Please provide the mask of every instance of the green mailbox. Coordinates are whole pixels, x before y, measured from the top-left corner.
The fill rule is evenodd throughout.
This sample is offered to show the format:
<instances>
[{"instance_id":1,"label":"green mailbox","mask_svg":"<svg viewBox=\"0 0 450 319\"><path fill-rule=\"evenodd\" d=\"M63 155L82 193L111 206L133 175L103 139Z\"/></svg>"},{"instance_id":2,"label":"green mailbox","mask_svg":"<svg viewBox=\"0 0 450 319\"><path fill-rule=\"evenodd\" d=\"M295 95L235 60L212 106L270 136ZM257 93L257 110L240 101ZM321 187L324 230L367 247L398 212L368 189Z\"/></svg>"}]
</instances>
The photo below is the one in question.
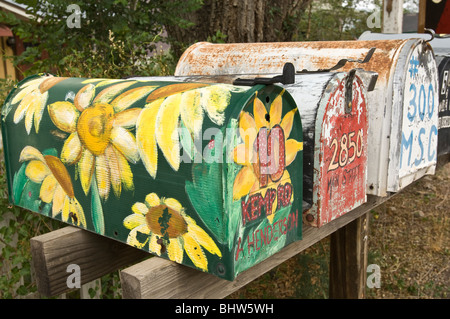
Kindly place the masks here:
<instances>
[{"instance_id":1,"label":"green mailbox","mask_svg":"<svg viewBox=\"0 0 450 319\"><path fill-rule=\"evenodd\" d=\"M168 259L232 281L238 274L302 237L302 221L303 136L300 116L294 101L288 92L276 85L239 86L228 84L212 84L196 82L171 82L155 80L66 78L40 74L23 79L10 93L2 109L2 129L9 195L12 204L119 241Z\"/></svg>"}]
</instances>

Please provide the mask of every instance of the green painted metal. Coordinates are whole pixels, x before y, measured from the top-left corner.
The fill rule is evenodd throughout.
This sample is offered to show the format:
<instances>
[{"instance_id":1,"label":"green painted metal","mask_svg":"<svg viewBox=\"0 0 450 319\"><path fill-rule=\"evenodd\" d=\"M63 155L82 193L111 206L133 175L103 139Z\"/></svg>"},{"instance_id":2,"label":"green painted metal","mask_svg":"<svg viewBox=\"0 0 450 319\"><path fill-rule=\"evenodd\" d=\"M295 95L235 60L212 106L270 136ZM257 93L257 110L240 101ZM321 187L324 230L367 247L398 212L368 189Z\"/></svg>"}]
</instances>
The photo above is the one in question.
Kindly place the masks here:
<instances>
[{"instance_id":1,"label":"green painted metal","mask_svg":"<svg viewBox=\"0 0 450 319\"><path fill-rule=\"evenodd\" d=\"M22 80L10 93L2 110L2 129L9 195L12 204L119 241L173 261L231 280L239 273L262 261L292 242L301 239L303 145L301 120L295 103L289 93L276 85L243 87L226 84L182 83L159 81L63 78L40 74Z\"/></svg>"}]
</instances>

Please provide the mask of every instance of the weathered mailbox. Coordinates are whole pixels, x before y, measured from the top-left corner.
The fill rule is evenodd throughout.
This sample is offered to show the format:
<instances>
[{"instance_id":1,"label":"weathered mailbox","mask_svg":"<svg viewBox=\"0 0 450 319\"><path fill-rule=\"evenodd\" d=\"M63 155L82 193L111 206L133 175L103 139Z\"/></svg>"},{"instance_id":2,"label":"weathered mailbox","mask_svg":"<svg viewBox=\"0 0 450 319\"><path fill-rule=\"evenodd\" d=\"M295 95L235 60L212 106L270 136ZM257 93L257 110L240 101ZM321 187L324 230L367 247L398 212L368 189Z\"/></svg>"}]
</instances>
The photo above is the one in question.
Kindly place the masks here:
<instances>
[{"instance_id":1,"label":"weathered mailbox","mask_svg":"<svg viewBox=\"0 0 450 319\"><path fill-rule=\"evenodd\" d=\"M397 39L403 39L420 38L428 41L434 51L436 62L438 68L439 84L438 90L439 98L439 109L438 116L439 120L438 131L438 143L437 152L438 156L450 154L450 99L449 95L450 87L450 37L431 36L430 34L409 33L403 34L390 34L372 33L368 31L360 35L360 40L374 40Z\"/></svg>"},{"instance_id":2,"label":"weathered mailbox","mask_svg":"<svg viewBox=\"0 0 450 319\"><path fill-rule=\"evenodd\" d=\"M347 72L309 72L295 75L295 83L289 84L280 84L292 95L298 106L302 121L304 146L303 193L304 204L303 220L310 225L319 227L348 212L366 202L366 198L368 137L367 100L367 85L372 84L376 74L358 69ZM250 78L255 75L241 74L241 78ZM178 78L191 79L188 76Z\"/></svg>"},{"instance_id":3,"label":"weathered mailbox","mask_svg":"<svg viewBox=\"0 0 450 319\"><path fill-rule=\"evenodd\" d=\"M417 39L410 40L306 42L274 43L224 44L197 43L186 50L177 65L175 75L217 74L275 73L286 63L291 62L299 72L312 71L323 69L333 70L335 65L342 66L341 70L348 71L355 68L361 68L379 73L378 80L375 89L368 93L368 107L369 120L367 193L380 196L386 196L388 192L396 192L426 174L434 174L437 157L438 97L438 80L436 63L430 45L423 40ZM362 65L354 60L362 61L371 48L376 48L370 61ZM344 65L345 59L353 60ZM299 106L301 112L301 102Z\"/></svg>"},{"instance_id":4,"label":"weathered mailbox","mask_svg":"<svg viewBox=\"0 0 450 319\"><path fill-rule=\"evenodd\" d=\"M296 105L289 92L276 85L237 86L228 84L192 82L187 83L169 82L156 78L151 81L126 79L121 80L65 78L43 74L27 78L18 84L8 96L2 111L2 129L10 200L13 204L128 244L149 252L229 280L302 236L301 214L302 210L303 138L300 116Z\"/></svg>"}]
</instances>

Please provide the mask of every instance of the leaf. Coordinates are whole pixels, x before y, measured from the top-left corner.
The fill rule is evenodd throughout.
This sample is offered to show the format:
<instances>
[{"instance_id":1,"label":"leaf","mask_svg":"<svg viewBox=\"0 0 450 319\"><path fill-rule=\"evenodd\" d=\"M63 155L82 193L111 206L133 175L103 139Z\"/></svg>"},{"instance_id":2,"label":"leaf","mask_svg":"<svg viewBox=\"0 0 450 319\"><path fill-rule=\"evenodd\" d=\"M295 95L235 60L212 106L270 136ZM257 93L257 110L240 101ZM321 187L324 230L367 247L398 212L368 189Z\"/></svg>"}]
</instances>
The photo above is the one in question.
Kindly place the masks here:
<instances>
[{"instance_id":1,"label":"leaf","mask_svg":"<svg viewBox=\"0 0 450 319\"><path fill-rule=\"evenodd\" d=\"M105 226L102 206L96 179L95 174L92 176L91 185L91 213L95 231L99 234L104 235L105 233Z\"/></svg>"},{"instance_id":2,"label":"leaf","mask_svg":"<svg viewBox=\"0 0 450 319\"><path fill-rule=\"evenodd\" d=\"M221 166L216 163L209 164L204 162L201 164L193 164L192 169L193 182L186 181L186 192L195 210L200 218L218 242L223 243L226 241L224 220L223 213L223 207L222 188L217 186L222 185L222 177Z\"/></svg>"},{"instance_id":3,"label":"leaf","mask_svg":"<svg viewBox=\"0 0 450 319\"><path fill-rule=\"evenodd\" d=\"M28 179L27 178L25 174L27 163L23 163L19 170L19 171L14 174L12 192L12 197L14 204L18 204L22 195L23 190Z\"/></svg>"}]
</instances>

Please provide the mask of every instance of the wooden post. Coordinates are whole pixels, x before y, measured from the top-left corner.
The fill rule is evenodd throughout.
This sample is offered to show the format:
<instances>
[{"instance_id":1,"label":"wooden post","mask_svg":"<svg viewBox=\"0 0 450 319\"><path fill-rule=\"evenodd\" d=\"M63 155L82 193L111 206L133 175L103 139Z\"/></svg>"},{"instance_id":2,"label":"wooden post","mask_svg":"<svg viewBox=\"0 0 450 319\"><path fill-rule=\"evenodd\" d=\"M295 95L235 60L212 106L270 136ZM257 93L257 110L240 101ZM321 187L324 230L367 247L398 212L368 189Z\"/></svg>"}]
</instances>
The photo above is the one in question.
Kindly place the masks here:
<instances>
[{"instance_id":1,"label":"wooden post","mask_svg":"<svg viewBox=\"0 0 450 319\"><path fill-rule=\"evenodd\" d=\"M382 33L402 33L403 17L403 0L383 0L383 14Z\"/></svg>"},{"instance_id":2,"label":"wooden post","mask_svg":"<svg viewBox=\"0 0 450 319\"><path fill-rule=\"evenodd\" d=\"M81 285L88 283L99 278L104 275L141 260L150 255L145 252L124 244L78 228L69 226L43 235L32 238L30 242L31 246L32 262L35 274L36 281L39 293L45 296L54 296L71 290L67 284L67 278L72 274L67 271L69 265L74 264L80 266L81 280Z\"/></svg>"},{"instance_id":3,"label":"wooden post","mask_svg":"<svg viewBox=\"0 0 450 319\"><path fill-rule=\"evenodd\" d=\"M418 33L424 33L426 16L426 0L420 0L419 3L418 22Z\"/></svg>"},{"instance_id":4,"label":"wooden post","mask_svg":"<svg viewBox=\"0 0 450 319\"><path fill-rule=\"evenodd\" d=\"M368 242L368 235L369 219L368 212L335 232L331 236L330 246L329 297L336 299L360 299L365 298L366 272L367 266Z\"/></svg>"},{"instance_id":5,"label":"wooden post","mask_svg":"<svg viewBox=\"0 0 450 319\"><path fill-rule=\"evenodd\" d=\"M391 197L378 197L369 195L366 203L346 214L319 228L305 227L302 240L292 243L274 255L240 274L231 282L219 278L161 258L151 258L122 270L120 274L123 294L123 299L163 299L170 298L174 299L187 298L223 298L254 280L266 272L275 267L324 238L337 231L341 234L348 233L346 242L350 245L357 242L351 238L357 238L356 233L362 234L362 231L367 231L367 213ZM358 242L358 246L354 248L348 247L346 251L360 251L364 255L359 255L346 263L345 259L338 259L344 270L347 265L359 265L358 269L363 269L364 271L359 271L357 279L350 276L342 279L338 284L343 283L347 280L353 280L359 284L359 295L363 296L361 285L365 278L365 266L367 254L367 244L366 235L362 235L358 238L365 241L363 245L364 249L360 246L362 242ZM342 226L345 230L341 231Z\"/></svg>"}]
</instances>

